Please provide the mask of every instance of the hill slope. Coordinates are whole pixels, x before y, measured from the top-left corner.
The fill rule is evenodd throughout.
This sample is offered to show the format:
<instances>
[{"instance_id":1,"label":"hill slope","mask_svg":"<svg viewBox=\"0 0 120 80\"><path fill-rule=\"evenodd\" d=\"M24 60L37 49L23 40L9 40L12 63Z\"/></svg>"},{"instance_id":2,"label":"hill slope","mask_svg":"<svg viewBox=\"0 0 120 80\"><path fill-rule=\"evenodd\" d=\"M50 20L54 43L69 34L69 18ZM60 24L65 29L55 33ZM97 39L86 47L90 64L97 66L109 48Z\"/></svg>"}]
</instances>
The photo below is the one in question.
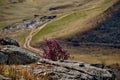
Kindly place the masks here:
<instances>
[{"instance_id":1,"label":"hill slope","mask_svg":"<svg viewBox=\"0 0 120 80\"><path fill-rule=\"evenodd\" d=\"M109 42L110 44L110 40L106 40L106 41L100 39L94 40L97 38L95 37L100 38L100 37L104 39L105 38L109 39L106 36L103 37L103 36L105 34L110 34L107 32L109 27L108 28L106 27L102 28L102 32L103 31L106 33L103 34L101 31L102 34L100 35L96 35L101 33L98 31L101 30L101 28L96 30L97 31L91 32L91 37L90 35L89 37L90 34L87 34L90 31L94 28L98 28L98 25L102 24L106 19L107 18L110 16L114 16L114 12L117 12L112 10L114 10L114 8L111 10L109 7L113 5L116 1L112 0L107 2L107 1L102 0L98 2L99 1L94 0L90 2L83 6L80 11L79 11L72 13L69 15L61 19L62 20L55 21L47 25L44 29L39 32L34 36L32 41L31 44L34 45L43 40L43 38L56 38L63 39L62 41L66 40L65 41L65 43L72 43L77 42L77 43L81 42L88 43L94 42L98 43L102 42L104 43ZM111 25L112 24L104 23L108 25L107 26ZM112 22L108 21L106 22L110 22L110 23ZM109 32L112 33L110 30ZM117 9L116 6L115 9ZM86 36L84 34L86 33ZM114 19L116 18L115 16ZM116 20L115 22L117 23ZM118 1L117 3L119 3ZM111 21L113 21L112 19ZM115 40L114 42L116 42ZM118 40L117 42L119 42ZM117 39L117 36L116 37Z\"/></svg>"},{"instance_id":2,"label":"hill slope","mask_svg":"<svg viewBox=\"0 0 120 80\"><path fill-rule=\"evenodd\" d=\"M72 47L68 47L70 51L70 53L73 53L72 56L75 60L81 60L85 61L89 63L99 63L99 62L103 64L116 64L116 63L120 64L120 32L120 1L118 1L118 2L102 13L98 15L84 23L85 24L87 24L86 28L92 26L92 28L83 32L79 32L75 34L67 36L70 38L62 39L63 44L64 43L68 43L66 44ZM75 54L78 53L80 54Z\"/></svg>"},{"instance_id":3,"label":"hill slope","mask_svg":"<svg viewBox=\"0 0 120 80\"><path fill-rule=\"evenodd\" d=\"M1 4L0 9L0 33L4 33L1 30L2 27L5 27L10 25L11 24L21 21L29 19L31 19L35 16L33 15L40 15L40 17L51 15L55 15L60 16L68 13L73 11L77 9L78 11L80 8L80 7L92 1L93 0L85 0L87 1L83 0L0 0L0 6ZM4 36L12 37L13 38L20 42L20 45L23 45L26 37L29 33L31 31L10 31L12 32L5 33ZM58 10L54 10L52 11L48 10L51 8L58 8ZM22 34L17 34L17 33L21 33ZM24 34L26 35L23 35Z\"/></svg>"},{"instance_id":4,"label":"hill slope","mask_svg":"<svg viewBox=\"0 0 120 80\"><path fill-rule=\"evenodd\" d=\"M77 34L72 37L68 39L69 41L74 43L75 41L79 43L80 41L80 45L82 43L86 43L90 44L88 43L95 45L95 44L100 45L104 44L103 45L109 44L106 46L116 47L120 48L120 21L119 23L120 19L120 1L117 2L117 3L104 12L98 15L89 21L85 23L89 25L89 26L93 26L93 28L82 33L81 32L79 33L75 33Z\"/></svg>"},{"instance_id":5,"label":"hill slope","mask_svg":"<svg viewBox=\"0 0 120 80\"><path fill-rule=\"evenodd\" d=\"M119 34L119 1L117 0L67 0L41 0L27 0L20 2L22 0L18 0L18 2L13 2L15 1L14 0L10 0L10 1L14 1L8 4L7 0L5 0L5 4L2 0L0 2L2 6L1 5L0 12L0 27L3 27L14 22L16 22L25 19L31 18L34 14L39 14L40 16L57 14L58 18L37 33L33 37L31 42L32 46L39 48L40 46L41 41L45 38L51 39L55 38L60 40L70 51L70 53L75 53L71 56L75 56L75 59L85 61L91 63L96 63L101 60L101 62L107 60L107 62L112 63L120 63L120 59L119 54L114 55L114 57L110 54L108 57L108 53L119 53L120 49L119 48L119 41L120 43ZM7 36L14 38L20 42L20 44L24 44L25 39L28 35L30 31L14 31L7 34ZM97 54L97 58L96 55L86 54L86 53L100 53L99 55ZM49 9L52 7L53 8L57 8L57 10L50 11ZM59 19L60 17L66 15L68 15L63 18ZM106 56L104 55L101 56L101 54L106 54ZM84 53L84 55L81 55L80 53ZM78 52L80 54L74 54ZM93 56L94 58L96 59L92 60ZM112 4L117 3L114 5ZM110 8L108 7L113 6ZM22 34L17 34L20 33Z\"/></svg>"},{"instance_id":6,"label":"hill slope","mask_svg":"<svg viewBox=\"0 0 120 80\"><path fill-rule=\"evenodd\" d=\"M47 38L51 39L55 38L59 40L69 51L71 55L72 59L84 61L90 63L94 63L111 64L120 63L120 53L119 55L120 49L119 50L120 44L120 39L119 34L120 30L119 23L119 9L120 1L109 0L109 1L104 2L104 1L100 3L101 2L96 1L90 5L94 5L94 9L93 6L87 6L87 8L82 9L82 11L74 13L62 19L49 24L42 30L36 34L33 38L31 42L32 46L38 48L42 46L42 42L43 38ZM100 5L95 5L95 4L99 4ZM89 2L88 4L90 4ZM80 13L81 12L83 13Z\"/></svg>"}]
</instances>

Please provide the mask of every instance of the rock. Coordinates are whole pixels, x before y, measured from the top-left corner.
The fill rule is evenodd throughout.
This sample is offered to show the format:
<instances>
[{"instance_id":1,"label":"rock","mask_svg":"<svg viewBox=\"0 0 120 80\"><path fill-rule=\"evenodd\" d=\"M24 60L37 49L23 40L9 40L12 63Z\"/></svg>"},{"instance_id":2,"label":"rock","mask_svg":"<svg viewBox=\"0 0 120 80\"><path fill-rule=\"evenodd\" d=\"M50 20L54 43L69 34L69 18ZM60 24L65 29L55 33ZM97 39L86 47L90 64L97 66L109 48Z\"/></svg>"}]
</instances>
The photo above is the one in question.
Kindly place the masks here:
<instances>
[{"instance_id":1,"label":"rock","mask_svg":"<svg viewBox=\"0 0 120 80\"><path fill-rule=\"evenodd\" d=\"M5 77L1 75L0 76L0 80L12 80L12 79Z\"/></svg>"},{"instance_id":2,"label":"rock","mask_svg":"<svg viewBox=\"0 0 120 80\"><path fill-rule=\"evenodd\" d=\"M116 80L120 80L120 69L112 69L116 76Z\"/></svg>"},{"instance_id":3,"label":"rock","mask_svg":"<svg viewBox=\"0 0 120 80\"><path fill-rule=\"evenodd\" d=\"M0 41L0 44L3 45L12 45L20 47L18 46L20 46L18 42L10 38L6 37L4 39L3 37Z\"/></svg>"},{"instance_id":4,"label":"rock","mask_svg":"<svg viewBox=\"0 0 120 80\"><path fill-rule=\"evenodd\" d=\"M106 67L102 64L91 64L91 66L94 66L99 68L103 68Z\"/></svg>"},{"instance_id":5,"label":"rock","mask_svg":"<svg viewBox=\"0 0 120 80\"><path fill-rule=\"evenodd\" d=\"M33 53L19 47L15 46L14 46L8 45L10 46L5 46L7 47L3 48L2 52L8 56L7 62L5 63L10 64L26 64L36 62L39 60L39 57L38 57Z\"/></svg>"},{"instance_id":6,"label":"rock","mask_svg":"<svg viewBox=\"0 0 120 80\"><path fill-rule=\"evenodd\" d=\"M57 80L115 80L115 78L114 73L110 70L112 69L104 69L92 66L89 64L82 62L74 61L70 60L60 61L52 61L44 59L40 59L39 61L40 64L37 64L36 68L35 66L33 72L37 75L45 75L49 76L48 75L54 79L55 78ZM44 70L42 72L40 66L42 66L42 63L43 64L47 69L48 70ZM39 70L40 68L40 72L38 72ZM46 67L47 66L49 65L49 67Z\"/></svg>"},{"instance_id":7,"label":"rock","mask_svg":"<svg viewBox=\"0 0 120 80\"><path fill-rule=\"evenodd\" d=\"M7 55L0 51L0 64L2 64L6 63L8 59L8 55Z\"/></svg>"}]
</instances>

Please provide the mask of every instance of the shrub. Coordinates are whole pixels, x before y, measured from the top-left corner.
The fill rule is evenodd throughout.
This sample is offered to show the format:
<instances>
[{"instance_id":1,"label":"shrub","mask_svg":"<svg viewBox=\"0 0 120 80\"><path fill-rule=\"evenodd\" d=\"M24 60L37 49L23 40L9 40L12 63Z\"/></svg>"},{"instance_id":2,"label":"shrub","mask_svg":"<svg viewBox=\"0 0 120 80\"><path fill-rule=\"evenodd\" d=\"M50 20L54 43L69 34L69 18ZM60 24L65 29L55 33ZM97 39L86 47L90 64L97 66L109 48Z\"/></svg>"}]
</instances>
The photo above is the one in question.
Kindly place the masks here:
<instances>
[{"instance_id":1,"label":"shrub","mask_svg":"<svg viewBox=\"0 0 120 80\"><path fill-rule=\"evenodd\" d=\"M44 53L43 54L43 58L48 59L55 61L62 59L65 60L69 58L69 54L68 54L67 50L64 49L60 44L58 40L48 40L46 39L45 41L47 45L48 46L43 48Z\"/></svg>"}]
</instances>

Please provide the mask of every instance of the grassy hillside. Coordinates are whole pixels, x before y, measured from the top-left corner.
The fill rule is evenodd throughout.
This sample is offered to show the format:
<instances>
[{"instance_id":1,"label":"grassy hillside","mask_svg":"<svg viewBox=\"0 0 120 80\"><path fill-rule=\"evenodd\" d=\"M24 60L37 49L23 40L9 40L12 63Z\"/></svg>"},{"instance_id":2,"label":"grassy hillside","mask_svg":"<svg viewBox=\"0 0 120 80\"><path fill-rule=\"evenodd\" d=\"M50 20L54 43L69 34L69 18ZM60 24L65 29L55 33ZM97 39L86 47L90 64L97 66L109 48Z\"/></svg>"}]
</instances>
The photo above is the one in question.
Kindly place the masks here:
<instances>
[{"instance_id":1,"label":"grassy hillside","mask_svg":"<svg viewBox=\"0 0 120 80\"><path fill-rule=\"evenodd\" d=\"M74 13L69 13L71 14L59 20L53 22L49 24L43 29L34 36L31 42L31 45L38 48L39 47L41 47L40 43L42 42L44 38L48 38L50 39L57 38L69 51L71 55L71 59L77 60L81 60L90 63L100 63L109 65L110 64L120 63L120 57L119 50L120 52L119 45L120 41L119 37L119 5L118 7L114 7L117 0L104 0L99 1L93 0L94 1L90 2L83 6L81 8L79 11L75 11ZM118 1L117 5L119 3ZM109 7L113 6L112 7L112 8ZM112 5L115 4L114 6ZM118 10L116 10L117 8ZM77 43L77 47L76 45Z\"/></svg>"},{"instance_id":2,"label":"grassy hillside","mask_svg":"<svg viewBox=\"0 0 120 80\"><path fill-rule=\"evenodd\" d=\"M11 24L22 20L25 19L34 18L32 17L36 14L41 16L46 15L52 15L54 14L59 16L60 15L66 14L76 9L78 9L82 6L75 7L81 3L84 4L88 3L91 0L85 0L87 1L81 0L0 0L0 6L1 4L0 9L0 30L3 26L4 27ZM15 34L15 32L10 32L10 33L8 32L7 36L9 36L16 39L16 40L20 41L21 45L24 44L23 38L25 39L27 35L27 33L21 31L17 31L17 33L22 33L20 34ZM60 7L62 6L63 7L68 5L72 5L68 7L66 7L66 8L54 11L49 11L49 8L54 7ZM26 36L23 37L23 33L25 33ZM6 36L5 34L4 36ZM73 6L74 5L76 6Z\"/></svg>"},{"instance_id":3,"label":"grassy hillside","mask_svg":"<svg viewBox=\"0 0 120 80\"><path fill-rule=\"evenodd\" d=\"M119 55L120 47L120 25L119 27L120 23L119 21L120 19L120 1L119 1L107 10L104 12L93 18L89 21L86 23L90 25L88 26L93 26L93 28L82 33L80 32L77 33L70 38L66 39L66 43L68 42L70 47L70 45L73 45L77 43L80 46L73 49L73 47L71 48L68 48L70 49L72 53L85 53L83 54L78 57L76 56L79 54L73 55L75 54L71 55L75 57L75 59L79 60L83 60L89 62L90 62L90 61L94 63L94 61L95 60L95 62L100 62L106 64L112 64L119 63L120 65L120 53ZM79 48L79 51L76 52L76 50L78 50ZM92 57L93 58L95 59L93 61ZM72 49L74 50L72 51L71 49ZM93 54L90 54L91 52ZM87 54L88 52L89 54Z\"/></svg>"},{"instance_id":4,"label":"grassy hillside","mask_svg":"<svg viewBox=\"0 0 120 80\"><path fill-rule=\"evenodd\" d=\"M45 38L51 39L55 38L60 40L60 41L69 51L71 55L71 59L77 60L81 60L90 63L100 63L109 64L120 63L119 45L120 41L119 36L120 33L119 28L119 14L120 12L118 11L114 13L110 11L115 9L117 8L111 7L114 8L109 10L109 9L112 5L116 3L118 0L0 0L0 28L8 25L12 23L26 19L32 18L35 14L37 14L41 16L48 15L57 15L57 18L47 25L32 38L31 45L38 48L40 44L43 40ZM23 45L25 41L25 39L28 35L30 31L28 30L26 31L14 31L8 32L4 35L14 38L18 41L19 41L21 45ZM49 11L49 8L57 8L57 10ZM62 18L61 19L62 16L66 16ZM0 33L2 34L1 30Z\"/></svg>"},{"instance_id":5,"label":"grassy hillside","mask_svg":"<svg viewBox=\"0 0 120 80\"><path fill-rule=\"evenodd\" d=\"M100 45L99 44L103 45L101 44L105 45L103 44L109 44L107 45L113 47L115 46L119 48L120 48L120 26L119 28L120 22L119 23L120 17L120 10L119 12L120 8L120 2L118 2L118 3L114 5L104 12L91 19L91 20L86 23L90 25L88 26L93 26L93 28L84 32L83 33L79 32L72 36L71 39L68 39L71 43L73 39L81 43L89 43L93 44L92 43Z\"/></svg>"},{"instance_id":6,"label":"grassy hillside","mask_svg":"<svg viewBox=\"0 0 120 80\"><path fill-rule=\"evenodd\" d=\"M99 1L95 0L91 0L93 1L89 2L86 4L82 6L81 5L81 9L77 11L74 11L74 13L69 13L71 14L61 19L56 21L49 24L43 29L34 36L32 41L31 42L32 45L34 45L34 44L39 42L43 40L43 38L58 38L63 36L64 37L68 35L73 35L75 33L80 31L81 32L86 31L84 30L89 30L93 26L87 27L87 24L84 23L89 20L95 16L101 13L107 9L113 4L117 1L115 0L101 0Z\"/></svg>"}]
</instances>

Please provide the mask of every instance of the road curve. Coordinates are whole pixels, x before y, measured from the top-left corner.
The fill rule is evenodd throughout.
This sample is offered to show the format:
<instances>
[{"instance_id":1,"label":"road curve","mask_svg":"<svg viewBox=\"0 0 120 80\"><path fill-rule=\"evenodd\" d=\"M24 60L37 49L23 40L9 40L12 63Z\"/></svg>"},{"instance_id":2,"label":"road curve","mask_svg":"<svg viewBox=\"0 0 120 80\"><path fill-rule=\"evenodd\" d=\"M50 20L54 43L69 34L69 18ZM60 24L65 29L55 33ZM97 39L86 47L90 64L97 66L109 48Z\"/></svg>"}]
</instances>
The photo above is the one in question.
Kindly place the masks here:
<instances>
[{"instance_id":1,"label":"road curve","mask_svg":"<svg viewBox=\"0 0 120 80\"><path fill-rule=\"evenodd\" d=\"M33 36L36 35L38 32L40 32L40 30L42 30L45 26L48 25L49 23L52 23L53 21L56 21L61 19L71 14L67 14L65 15L43 24L43 25L37 28L36 28L36 26L32 28L30 34L26 38L25 42L23 46L25 49L27 49L38 54L37 55L42 56L43 51L39 49L37 49L35 48L30 45L30 42L31 42ZM71 13L72 14L72 13Z\"/></svg>"},{"instance_id":2,"label":"road curve","mask_svg":"<svg viewBox=\"0 0 120 80\"><path fill-rule=\"evenodd\" d=\"M30 43L34 34L35 34L37 30L34 26L31 30L30 34L28 35L24 44L24 48L28 49L29 50L38 54L42 53L42 51L31 46L30 47ZM47 24L46 22L45 24L40 27L39 30L39 31L44 28Z\"/></svg>"}]
</instances>

